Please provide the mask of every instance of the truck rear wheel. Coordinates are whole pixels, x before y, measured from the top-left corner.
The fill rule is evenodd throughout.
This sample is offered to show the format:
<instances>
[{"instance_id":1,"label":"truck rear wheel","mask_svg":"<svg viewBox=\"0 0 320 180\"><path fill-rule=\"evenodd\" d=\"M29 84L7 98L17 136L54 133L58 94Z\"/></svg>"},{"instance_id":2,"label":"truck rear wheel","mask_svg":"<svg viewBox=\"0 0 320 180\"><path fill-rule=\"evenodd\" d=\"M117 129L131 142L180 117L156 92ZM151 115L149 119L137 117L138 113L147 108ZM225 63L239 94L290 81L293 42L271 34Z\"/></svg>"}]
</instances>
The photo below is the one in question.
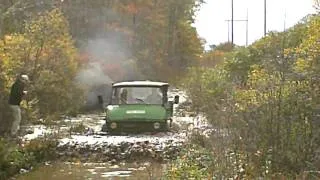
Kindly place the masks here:
<instances>
[{"instance_id":1,"label":"truck rear wheel","mask_svg":"<svg viewBox=\"0 0 320 180\"><path fill-rule=\"evenodd\" d=\"M101 131L104 132L108 132L108 130L107 123L106 123L104 124L103 125Z\"/></svg>"}]
</instances>

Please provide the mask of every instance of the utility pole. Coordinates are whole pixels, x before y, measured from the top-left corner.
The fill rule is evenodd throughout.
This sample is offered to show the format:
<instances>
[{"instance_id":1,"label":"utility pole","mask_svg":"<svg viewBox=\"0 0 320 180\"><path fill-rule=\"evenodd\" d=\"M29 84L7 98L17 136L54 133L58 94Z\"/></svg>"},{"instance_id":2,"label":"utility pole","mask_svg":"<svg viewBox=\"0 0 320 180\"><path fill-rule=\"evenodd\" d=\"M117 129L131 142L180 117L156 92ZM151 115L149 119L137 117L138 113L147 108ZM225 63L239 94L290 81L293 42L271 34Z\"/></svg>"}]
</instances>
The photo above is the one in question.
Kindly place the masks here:
<instances>
[{"instance_id":1,"label":"utility pole","mask_svg":"<svg viewBox=\"0 0 320 180\"><path fill-rule=\"evenodd\" d=\"M264 35L265 37L267 33L266 29L267 29L266 25L267 27L267 16L266 18L267 10L267 6L266 8L267 4L266 0L264 0Z\"/></svg>"},{"instance_id":2,"label":"utility pole","mask_svg":"<svg viewBox=\"0 0 320 180\"><path fill-rule=\"evenodd\" d=\"M248 9L247 7L247 11L246 24L246 48L248 45Z\"/></svg>"},{"instance_id":3,"label":"utility pole","mask_svg":"<svg viewBox=\"0 0 320 180\"><path fill-rule=\"evenodd\" d=\"M231 35L232 47L234 44L234 11L233 0L231 0Z\"/></svg>"},{"instance_id":4,"label":"utility pole","mask_svg":"<svg viewBox=\"0 0 320 180\"><path fill-rule=\"evenodd\" d=\"M228 43L230 43L230 23L228 21Z\"/></svg>"},{"instance_id":5,"label":"utility pole","mask_svg":"<svg viewBox=\"0 0 320 180\"><path fill-rule=\"evenodd\" d=\"M246 46L248 46L248 8L247 11L247 16L246 20L234 20L234 2L235 1L231 0L231 20L226 20L228 23L228 42L230 42L229 39L229 21L231 21L231 43L233 47L234 45L234 21L245 21L246 23Z\"/></svg>"},{"instance_id":6,"label":"utility pole","mask_svg":"<svg viewBox=\"0 0 320 180\"><path fill-rule=\"evenodd\" d=\"M284 33L286 30L286 22L287 16L287 12L285 12L284 17Z\"/></svg>"},{"instance_id":7,"label":"utility pole","mask_svg":"<svg viewBox=\"0 0 320 180\"><path fill-rule=\"evenodd\" d=\"M225 20L227 23L228 21L228 42L230 42L230 37L229 39L230 34L229 32L230 32L229 28L230 28L229 24L231 23L229 23L230 21L233 22L246 22L246 46L248 46L248 14L247 12L247 17L246 19L232 20ZM232 46L233 44L233 35L232 37Z\"/></svg>"}]
</instances>

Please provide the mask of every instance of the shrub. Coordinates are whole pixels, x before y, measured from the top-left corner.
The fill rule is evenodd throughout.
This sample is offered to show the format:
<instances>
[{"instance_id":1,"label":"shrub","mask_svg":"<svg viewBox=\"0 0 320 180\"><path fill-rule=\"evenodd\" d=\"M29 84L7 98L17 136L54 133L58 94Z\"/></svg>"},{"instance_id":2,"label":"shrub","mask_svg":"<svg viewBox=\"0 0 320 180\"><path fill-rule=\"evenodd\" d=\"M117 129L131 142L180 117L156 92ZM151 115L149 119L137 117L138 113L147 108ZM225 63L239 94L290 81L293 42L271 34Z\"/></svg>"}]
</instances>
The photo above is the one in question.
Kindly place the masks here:
<instances>
[{"instance_id":1,"label":"shrub","mask_svg":"<svg viewBox=\"0 0 320 180\"><path fill-rule=\"evenodd\" d=\"M52 138L39 138L32 140L24 146L23 151L28 154L30 154L35 157L36 162L41 162L50 160L54 160L56 157L56 148L58 144L58 141Z\"/></svg>"},{"instance_id":2,"label":"shrub","mask_svg":"<svg viewBox=\"0 0 320 180\"><path fill-rule=\"evenodd\" d=\"M213 162L211 153L208 151L200 147L192 145L189 146L191 147L189 147L182 152L181 153L180 157L174 161L169 166L165 176L166 179L207 179L211 176L212 176L210 168Z\"/></svg>"},{"instance_id":3,"label":"shrub","mask_svg":"<svg viewBox=\"0 0 320 180\"><path fill-rule=\"evenodd\" d=\"M0 57L2 57L0 65L1 72L0 77L1 82L0 86L4 87L4 93L1 100L4 102L8 95L9 88L15 79L16 75L23 72L30 76L31 82L26 89L30 92L26 97L26 101L22 105L28 114L24 117L31 119L37 119L41 118L45 119L49 116L54 117L59 117L59 115L73 112L78 109L83 105L83 92L79 85L75 81L75 77L77 73L79 66L76 55L77 53L70 34L67 21L59 10L55 9L49 12L45 12L29 21L25 25L24 33L16 34L6 35L2 41L0 39Z\"/></svg>"},{"instance_id":4,"label":"shrub","mask_svg":"<svg viewBox=\"0 0 320 180\"><path fill-rule=\"evenodd\" d=\"M18 171L23 168L26 169L30 169L35 163L34 155L33 157L32 154L25 152L20 148L16 145L9 141L1 138L0 141L0 179L7 179L11 176L16 174L20 172Z\"/></svg>"},{"instance_id":5,"label":"shrub","mask_svg":"<svg viewBox=\"0 0 320 180\"><path fill-rule=\"evenodd\" d=\"M222 132L223 142L215 137L200 142L206 142L215 154L214 158L219 160L223 168L215 172L229 177L243 168L245 175L251 178L268 177L278 174L285 177L292 178L299 174L317 171L319 166L319 136L320 132L319 113L320 96L319 77L320 68L319 63L319 42L320 34L318 30L320 26L320 15L309 18L304 24L299 24L286 32L280 33L271 33L266 37L256 42L248 48L236 48L230 55L226 56L227 60L214 68L202 67L190 69L189 74L184 81L184 85L190 96L196 110L204 112L209 121L217 130ZM237 166L232 166L226 155L230 151L237 160Z\"/></svg>"}]
</instances>

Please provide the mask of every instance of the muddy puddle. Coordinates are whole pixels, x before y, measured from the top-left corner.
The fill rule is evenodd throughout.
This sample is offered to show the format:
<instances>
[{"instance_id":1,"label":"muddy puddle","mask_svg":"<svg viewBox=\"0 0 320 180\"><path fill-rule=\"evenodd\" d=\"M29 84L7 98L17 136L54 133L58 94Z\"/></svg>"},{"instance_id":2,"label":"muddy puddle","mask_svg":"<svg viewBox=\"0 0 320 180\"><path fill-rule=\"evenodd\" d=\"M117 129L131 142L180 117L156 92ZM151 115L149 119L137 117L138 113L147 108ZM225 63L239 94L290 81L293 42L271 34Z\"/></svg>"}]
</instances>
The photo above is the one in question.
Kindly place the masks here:
<instances>
[{"instance_id":1,"label":"muddy puddle","mask_svg":"<svg viewBox=\"0 0 320 180\"><path fill-rule=\"evenodd\" d=\"M131 163L127 164L112 165L105 163L56 163L43 166L26 174L22 174L15 178L15 180L137 180L159 180L163 178L165 172L166 166L165 164L153 163Z\"/></svg>"},{"instance_id":2,"label":"muddy puddle","mask_svg":"<svg viewBox=\"0 0 320 180\"><path fill-rule=\"evenodd\" d=\"M110 180L125 179L154 180L163 179L166 168L165 164L155 163L130 163L114 165L110 165L110 163L131 160L128 162L147 161L151 159L165 163L175 158L183 147L192 129L200 129L201 132L205 133L208 127L204 120L206 119L199 115L190 115L190 102L183 103L187 98L184 93L176 92L182 97L180 105L175 108L173 123L177 130L170 132L154 134L145 134L118 136L112 136L101 132L102 125L105 123L104 114L98 113L78 115L77 117L63 117L57 127L47 127L42 125L36 126L32 125L24 128L28 134L23 137L23 143L27 143L31 140L53 134L55 134L58 141L57 153L61 161L73 161L73 158L77 158L83 162L108 162L104 164L98 163L57 163L44 165L29 172L22 174L15 178L17 180L89 180L112 179ZM85 132L79 134L72 131L73 127L78 127L80 124L85 128ZM191 123L193 125L191 129L188 128Z\"/></svg>"}]
</instances>

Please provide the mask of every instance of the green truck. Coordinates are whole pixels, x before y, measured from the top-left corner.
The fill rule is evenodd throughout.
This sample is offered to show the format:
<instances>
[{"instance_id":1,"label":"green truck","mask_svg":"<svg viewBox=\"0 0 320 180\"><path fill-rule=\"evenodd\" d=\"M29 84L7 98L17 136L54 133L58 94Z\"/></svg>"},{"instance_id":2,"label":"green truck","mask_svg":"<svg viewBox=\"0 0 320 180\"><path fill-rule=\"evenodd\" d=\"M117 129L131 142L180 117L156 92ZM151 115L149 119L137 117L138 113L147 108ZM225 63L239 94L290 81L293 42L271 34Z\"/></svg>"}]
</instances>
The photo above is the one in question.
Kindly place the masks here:
<instances>
[{"instance_id":1,"label":"green truck","mask_svg":"<svg viewBox=\"0 0 320 180\"><path fill-rule=\"evenodd\" d=\"M112 84L112 92L110 102L105 107L106 118L105 118L106 122L101 131L106 131L110 134L126 133L155 132L167 131L171 125L173 112L173 104L179 104L179 96L175 96L173 100L169 102L168 93L169 84L165 82L145 81L129 81L127 82L118 82Z\"/></svg>"}]
</instances>

